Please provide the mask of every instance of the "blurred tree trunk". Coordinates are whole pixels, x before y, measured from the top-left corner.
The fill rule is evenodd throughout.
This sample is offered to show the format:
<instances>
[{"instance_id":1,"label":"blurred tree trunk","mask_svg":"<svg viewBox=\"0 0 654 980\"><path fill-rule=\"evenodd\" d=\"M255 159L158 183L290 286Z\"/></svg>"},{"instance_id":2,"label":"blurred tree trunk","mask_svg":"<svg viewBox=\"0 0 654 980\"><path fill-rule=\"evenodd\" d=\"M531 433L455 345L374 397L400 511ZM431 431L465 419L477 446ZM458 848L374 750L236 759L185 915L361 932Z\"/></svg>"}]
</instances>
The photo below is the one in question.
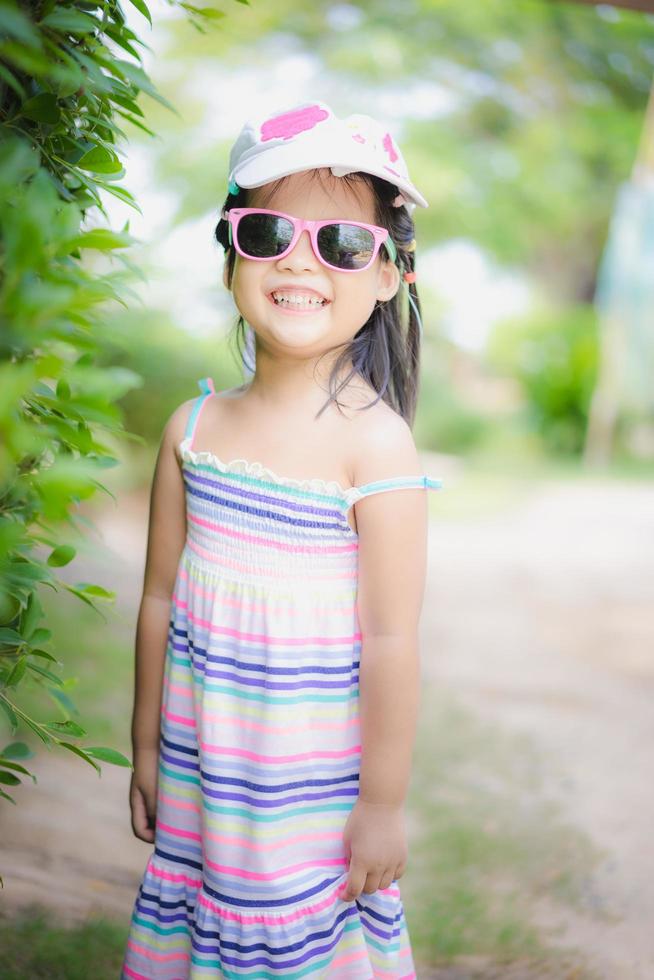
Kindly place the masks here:
<instances>
[{"instance_id":1,"label":"blurred tree trunk","mask_svg":"<svg viewBox=\"0 0 654 980\"><path fill-rule=\"evenodd\" d=\"M626 360L630 353L628 347L633 341L634 329L630 329L628 297L622 295L635 285L618 272L616 249L617 234L616 228L622 208L625 212L625 194L620 194L606 247L607 263L599 278L606 276L607 303L599 303L600 363L597 382L591 402L583 456L584 465L604 467L613 455L616 427L624 394L624 373ZM645 116L641 140L631 178L631 188L647 193L647 185L654 181L654 87L653 83ZM613 273L617 284L608 283ZM611 257L611 244L613 245L613 261ZM612 234L616 241L611 242Z\"/></svg>"}]
</instances>

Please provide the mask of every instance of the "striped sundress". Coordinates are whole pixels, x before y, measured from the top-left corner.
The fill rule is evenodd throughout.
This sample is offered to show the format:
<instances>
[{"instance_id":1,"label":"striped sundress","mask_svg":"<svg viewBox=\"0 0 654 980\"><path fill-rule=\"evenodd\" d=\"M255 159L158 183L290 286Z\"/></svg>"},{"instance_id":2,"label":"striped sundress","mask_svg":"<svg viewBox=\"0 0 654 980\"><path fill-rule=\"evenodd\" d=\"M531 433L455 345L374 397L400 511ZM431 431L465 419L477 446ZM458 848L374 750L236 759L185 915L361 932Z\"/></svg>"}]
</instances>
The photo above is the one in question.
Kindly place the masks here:
<instances>
[{"instance_id":1,"label":"striped sundress","mask_svg":"<svg viewBox=\"0 0 654 980\"><path fill-rule=\"evenodd\" d=\"M194 450L194 434L202 407L215 392L212 379L204 378L180 446L187 512L187 534L176 577L165 663L161 717L155 841L135 901L120 980L179 980L213 978L261 980L412 980L416 975L398 882L347 902L341 898L349 873L341 834L357 797L361 748L358 711L358 687L361 640L356 608L358 536L346 518L351 505L371 493L401 488L439 488L442 482L423 476L404 476L344 489L336 481L284 479L258 463L236 460L224 463L211 453Z\"/></svg>"}]
</instances>

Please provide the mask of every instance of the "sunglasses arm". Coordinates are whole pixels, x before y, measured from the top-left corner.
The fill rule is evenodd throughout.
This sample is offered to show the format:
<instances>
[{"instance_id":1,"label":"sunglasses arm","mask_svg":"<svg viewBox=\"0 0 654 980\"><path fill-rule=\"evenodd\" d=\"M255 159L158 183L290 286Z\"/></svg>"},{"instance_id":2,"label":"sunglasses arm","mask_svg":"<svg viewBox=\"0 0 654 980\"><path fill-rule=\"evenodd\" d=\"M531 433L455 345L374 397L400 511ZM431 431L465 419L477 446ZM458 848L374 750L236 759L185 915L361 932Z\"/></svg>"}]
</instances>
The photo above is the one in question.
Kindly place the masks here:
<instances>
[{"instance_id":1,"label":"sunglasses arm","mask_svg":"<svg viewBox=\"0 0 654 980\"><path fill-rule=\"evenodd\" d=\"M232 230L232 224L227 211L223 210L221 212L221 218L226 221L228 230L228 238L229 244L231 247L233 243Z\"/></svg>"},{"instance_id":2,"label":"sunglasses arm","mask_svg":"<svg viewBox=\"0 0 654 980\"><path fill-rule=\"evenodd\" d=\"M397 251L391 237L390 233L389 233L383 243L384 246L392 262L395 263L397 259Z\"/></svg>"}]
</instances>

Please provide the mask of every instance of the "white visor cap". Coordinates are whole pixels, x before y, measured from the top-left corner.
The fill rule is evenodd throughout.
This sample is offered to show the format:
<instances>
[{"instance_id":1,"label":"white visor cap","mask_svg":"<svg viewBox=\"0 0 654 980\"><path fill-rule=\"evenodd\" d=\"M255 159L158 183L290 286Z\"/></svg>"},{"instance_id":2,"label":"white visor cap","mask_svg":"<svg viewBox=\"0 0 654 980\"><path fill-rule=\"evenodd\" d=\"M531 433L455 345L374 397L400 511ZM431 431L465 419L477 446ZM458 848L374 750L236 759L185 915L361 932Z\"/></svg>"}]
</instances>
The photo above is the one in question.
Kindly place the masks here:
<instances>
[{"instance_id":1,"label":"white visor cap","mask_svg":"<svg viewBox=\"0 0 654 980\"><path fill-rule=\"evenodd\" d=\"M382 178L396 187L401 196L395 203L428 208L428 203L411 182L403 155L389 132L371 116L355 113L340 120L324 102L306 102L249 120L243 127L231 149L229 163L229 177L230 191L235 191L235 187L254 188L291 174L319 168L330 168L334 176L341 177L360 171Z\"/></svg>"}]
</instances>

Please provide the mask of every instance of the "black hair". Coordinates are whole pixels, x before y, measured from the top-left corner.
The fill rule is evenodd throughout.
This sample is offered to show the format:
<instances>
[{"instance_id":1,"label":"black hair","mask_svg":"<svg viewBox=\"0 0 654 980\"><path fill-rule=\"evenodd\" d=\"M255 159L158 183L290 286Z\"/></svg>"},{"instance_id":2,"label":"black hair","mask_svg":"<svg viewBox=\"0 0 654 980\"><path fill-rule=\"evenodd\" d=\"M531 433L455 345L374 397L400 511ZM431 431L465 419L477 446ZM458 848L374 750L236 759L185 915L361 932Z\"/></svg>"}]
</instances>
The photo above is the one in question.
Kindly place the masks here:
<instances>
[{"instance_id":1,"label":"black hair","mask_svg":"<svg viewBox=\"0 0 654 980\"><path fill-rule=\"evenodd\" d=\"M329 397L316 417L334 400L338 406L337 394L357 373L378 393L376 398L362 408L371 408L381 398L413 427L419 386L419 366L421 331L419 318L421 311L415 283L401 282L398 292L390 300L377 302L369 318L346 345L334 364L329 379ZM415 268L415 235L413 219L407 207L392 205L399 190L386 180L362 171L341 177L357 190L357 183L363 180L372 188L375 202L375 223L389 231L397 252L397 264L401 277ZM227 251L227 281L231 287L236 251L229 245L228 222L221 217L214 231L215 240ZM247 189L240 188L236 194L229 193L222 210L247 206ZM239 314L236 324L236 340L241 360L245 365L245 319ZM335 382L345 365L351 361L353 369L336 389ZM407 285L413 302L408 302L406 312L401 307ZM288 178L283 177L271 183L271 194ZM390 261L384 250L381 258Z\"/></svg>"}]
</instances>

